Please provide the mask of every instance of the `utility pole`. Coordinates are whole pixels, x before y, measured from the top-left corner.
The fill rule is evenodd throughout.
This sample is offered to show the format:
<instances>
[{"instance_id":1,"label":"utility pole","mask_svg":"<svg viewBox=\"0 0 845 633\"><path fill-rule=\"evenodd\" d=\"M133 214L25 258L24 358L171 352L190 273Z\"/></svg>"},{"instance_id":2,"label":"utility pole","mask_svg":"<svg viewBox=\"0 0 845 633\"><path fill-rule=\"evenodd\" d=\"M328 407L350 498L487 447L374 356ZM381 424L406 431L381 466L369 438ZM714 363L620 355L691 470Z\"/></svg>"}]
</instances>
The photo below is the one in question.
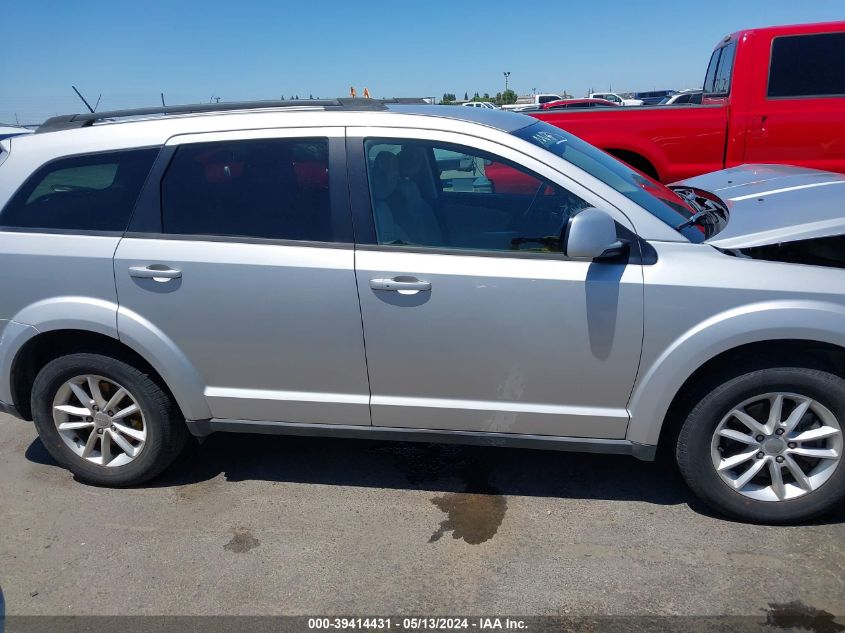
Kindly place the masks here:
<instances>
[{"instance_id":1,"label":"utility pole","mask_svg":"<svg viewBox=\"0 0 845 633\"><path fill-rule=\"evenodd\" d=\"M162 106L165 107L166 107L165 100L163 92L161 94L160 92Z\"/></svg>"},{"instance_id":2,"label":"utility pole","mask_svg":"<svg viewBox=\"0 0 845 633\"><path fill-rule=\"evenodd\" d=\"M504 71L503 73L505 80L505 92L509 91L508 90L508 83L509 77L511 73L510 71Z\"/></svg>"}]
</instances>

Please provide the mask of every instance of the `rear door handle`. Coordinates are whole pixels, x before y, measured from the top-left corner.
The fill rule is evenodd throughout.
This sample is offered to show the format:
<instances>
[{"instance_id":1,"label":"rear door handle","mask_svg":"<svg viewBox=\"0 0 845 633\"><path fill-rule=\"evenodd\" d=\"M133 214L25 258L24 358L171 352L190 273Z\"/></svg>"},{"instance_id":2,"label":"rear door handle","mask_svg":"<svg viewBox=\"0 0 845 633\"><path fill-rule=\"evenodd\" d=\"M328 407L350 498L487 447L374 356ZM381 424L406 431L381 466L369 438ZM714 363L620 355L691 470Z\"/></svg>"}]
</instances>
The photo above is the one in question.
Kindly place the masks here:
<instances>
[{"instance_id":1,"label":"rear door handle","mask_svg":"<svg viewBox=\"0 0 845 633\"><path fill-rule=\"evenodd\" d=\"M166 280L179 278L183 275L179 269L173 269L163 265L151 265L149 266L137 266L129 268L129 276L136 278Z\"/></svg>"},{"instance_id":2,"label":"rear door handle","mask_svg":"<svg viewBox=\"0 0 845 633\"><path fill-rule=\"evenodd\" d=\"M405 291L431 291L431 283L426 281L422 281L412 277L396 277L394 278L379 278L370 280L370 287L375 290L400 292Z\"/></svg>"}]
</instances>

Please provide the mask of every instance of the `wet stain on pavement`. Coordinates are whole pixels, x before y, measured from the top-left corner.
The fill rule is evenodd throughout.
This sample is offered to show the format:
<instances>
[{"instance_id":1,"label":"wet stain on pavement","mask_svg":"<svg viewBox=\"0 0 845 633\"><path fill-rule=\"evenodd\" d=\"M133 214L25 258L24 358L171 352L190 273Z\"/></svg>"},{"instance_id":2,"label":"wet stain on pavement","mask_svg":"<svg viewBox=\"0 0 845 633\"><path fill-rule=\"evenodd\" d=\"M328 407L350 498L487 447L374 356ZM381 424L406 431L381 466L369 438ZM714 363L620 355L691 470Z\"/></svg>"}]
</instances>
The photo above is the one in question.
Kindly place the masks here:
<instances>
[{"instance_id":1,"label":"wet stain on pavement","mask_svg":"<svg viewBox=\"0 0 845 633\"><path fill-rule=\"evenodd\" d=\"M485 494L465 492L466 493L450 493L432 498L432 503L447 515L430 538L428 542L437 542L446 532L451 531L454 539L462 539L473 545L482 543L491 539L497 532L505 515L507 504L505 497L500 494Z\"/></svg>"},{"instance_id":2,"label":"wet stain on pavement","mask_svg":"<svg viewBox=\"0 0 845 633\"><path fill-rule=\"evenodd\" d=\"M429 542L437 542L449 531L453 537L474 545L488 541L496 534L506 514L507 500L500 490L491 484L492 466L478 453L466 448L458 449L448 446L418 445L414 447L405 447L398 455L398 464L404 471L409 482L417 485L444 479L457 479L460 483L457 487L463 491L449 492L433 497L430 502L447 515L430 537Z\"/></svg>"},{"instance_id":3,"label":"wet stain on pavement","mask_svg":"<svg viewBox=\"0 0 845 633\"><path fill-rule=\"evenodd\" d=\"M259 542L252 534L248 528L238 527L233 530L234 534L231 540L224 546L224 550L231 551L235 553L244 553L258 546Z\"/></svg>"},{"instance_id":4,"label":"wet stain on pavement","mask_svg":"<svg viewBox=\"0 0 845 633\"><path fill-rule=\"evenodd\" d=\"M845 626L836 622L833 614L804 604L800 601L779 604L775 603L769 603L769 609L766 613L766 622L767 626L788 630L797 630L810 631L814 633L837 633L845 630Z\"/></svg>"}]
</instances>

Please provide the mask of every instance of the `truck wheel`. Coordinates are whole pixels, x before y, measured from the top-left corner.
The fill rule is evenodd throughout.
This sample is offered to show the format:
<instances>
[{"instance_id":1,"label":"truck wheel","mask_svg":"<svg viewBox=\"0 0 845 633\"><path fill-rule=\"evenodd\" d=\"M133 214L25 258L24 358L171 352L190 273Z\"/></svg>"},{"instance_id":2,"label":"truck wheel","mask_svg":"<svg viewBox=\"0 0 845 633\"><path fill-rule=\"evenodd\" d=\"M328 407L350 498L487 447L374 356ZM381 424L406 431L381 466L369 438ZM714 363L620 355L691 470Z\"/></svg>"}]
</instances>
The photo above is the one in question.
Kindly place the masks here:
<instances>
[{"instance_id":1,"label":"truck wheel","mask_svg":"<svg viewBox=\"0 0 845 633\"><path fill-rule=\"evenodd\" d=\"M147 374L118 359L94 353L77 353L60 357L46 364L37 375L33 387L31 403L36 428L45 447L58 463L71 471L81 481L97 485L124 486L139 484L156 476L169 465L184 447L187 437L186 425L171 397Z\"/></svg>"},{"instance_id":2,"label":"truck wheel","mask_svg":"<svg viewBox=\"0 0 845 633\"><path fill-rule=\"evenodd\" d=\"M843 425L845 418L845 380L828 372L800 367L778 367L752 371L726 381L701 399L689 413L680 430L675 451L680 470L691 489L706 503L716 510L733 517L754 522L775 524L804 521L830 510L845 498L845 467L842 463Z\"/></svg>"}]
</instances>

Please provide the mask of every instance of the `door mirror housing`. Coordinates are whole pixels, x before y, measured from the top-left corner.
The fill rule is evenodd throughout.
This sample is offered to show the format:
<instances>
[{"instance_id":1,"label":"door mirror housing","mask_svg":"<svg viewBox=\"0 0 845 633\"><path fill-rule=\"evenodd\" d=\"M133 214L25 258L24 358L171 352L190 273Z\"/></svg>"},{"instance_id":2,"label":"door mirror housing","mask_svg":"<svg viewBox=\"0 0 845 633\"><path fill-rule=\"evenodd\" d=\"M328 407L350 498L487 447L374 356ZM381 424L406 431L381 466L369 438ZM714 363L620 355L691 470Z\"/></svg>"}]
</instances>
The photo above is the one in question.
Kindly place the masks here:
<instances>
[{"instance_id":1,"label":"door mirror housing","mask_svg":"<svg viewBox=\"0 0 845 633\"><path fill-rule=\"evenodd\" d=\"M565 255L573 259L593 261L615 258L627 253L628 246L627 242L617 239L615 220L605 211L594 208L588 208L581 211L569 219L565 228L563 242Z\"/></svg>"}]
</instances>

